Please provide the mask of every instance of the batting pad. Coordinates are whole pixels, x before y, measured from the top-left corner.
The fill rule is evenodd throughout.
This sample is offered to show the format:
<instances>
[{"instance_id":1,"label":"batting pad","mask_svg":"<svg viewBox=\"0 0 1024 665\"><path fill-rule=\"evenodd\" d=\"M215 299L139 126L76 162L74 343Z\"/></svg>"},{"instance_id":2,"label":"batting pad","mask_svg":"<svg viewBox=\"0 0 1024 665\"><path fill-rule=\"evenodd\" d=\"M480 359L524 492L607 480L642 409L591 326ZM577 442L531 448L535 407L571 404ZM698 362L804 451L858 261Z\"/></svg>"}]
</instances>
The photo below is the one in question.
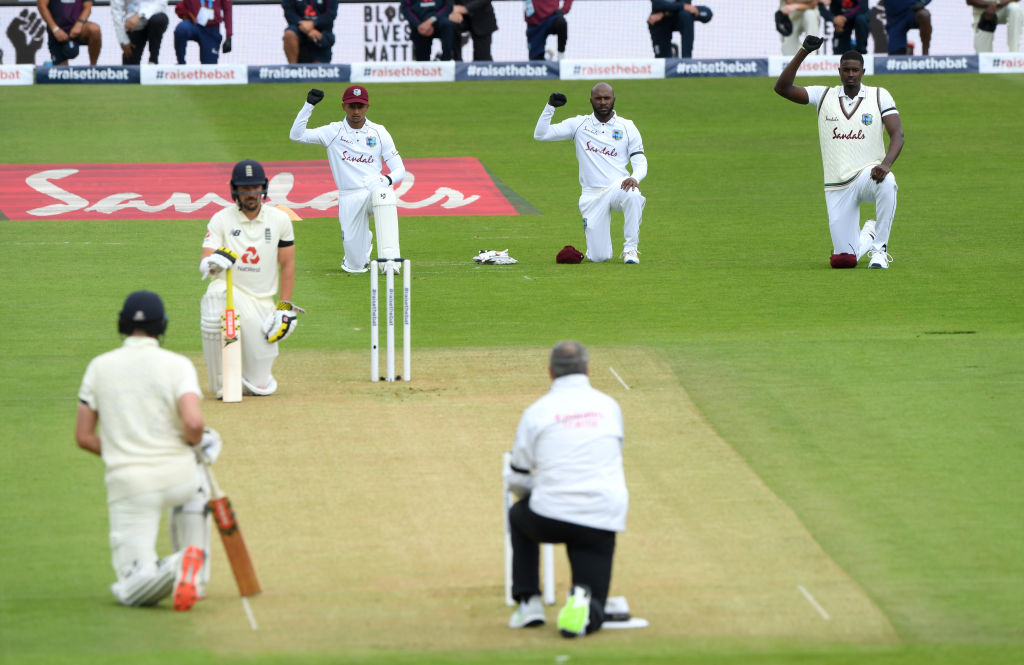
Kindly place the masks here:
<instances>
[{"instance_id":1,"label":"batting pad","mask_svg":"<svg viewBox=\"0 0 1024 665\"><path fill-rule=\"evenodd\" d=\"M203 586L208 584L210 577L209 557L212 520L207 505L211 497L208 480L197 466L197 471L201 484L195 495L186 503L169 509L168 522L172 547L175 551L182 551L190 545L194 545L202 549L206 557L200 572L199 579Z\"/></svg>"},{"instance_id":2,"label":"batting pad","mask_svg":"<svg viewBox=\"0 0 1024 665\"><path fill-rule=\"evenodd\" d=\"M111 585L110 589L115 598L120 604L128 606L153 606L172 592L177 570L181 566L182 552L177 552L152 565L141 568L124 579Z\"/></svg>"},{"instance_id":3,"label":"batting pad","mask_svg":"<svg viewBox=\"0 0 1024 665\"><path fill-rule=\"evenodd\" d=\"M380 188L371 193L374 222L377 238L377 254L378 260L396 259L401 257L397 211L397 198L392 188Z\"/></svg>"}]
</instances>

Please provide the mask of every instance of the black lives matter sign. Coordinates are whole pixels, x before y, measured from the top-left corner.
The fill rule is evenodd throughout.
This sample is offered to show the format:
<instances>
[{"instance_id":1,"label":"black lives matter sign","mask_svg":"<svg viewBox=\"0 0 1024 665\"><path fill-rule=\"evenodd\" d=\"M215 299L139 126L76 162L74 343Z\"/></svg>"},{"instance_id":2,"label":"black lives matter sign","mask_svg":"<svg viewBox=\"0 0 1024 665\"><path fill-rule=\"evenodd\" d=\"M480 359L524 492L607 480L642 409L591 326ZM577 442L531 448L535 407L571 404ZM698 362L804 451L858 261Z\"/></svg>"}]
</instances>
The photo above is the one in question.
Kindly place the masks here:
<instances>
[{"instance_id":1,"label":"black lives matter sign","mask_svg":"<svg viewBox=\"0 0 1024 665\"><path fill-rule=\"evenodd\" d=\"M364 8L364 61L412 61L412 55L409 24L399 10L397 4L366 4Z\"/></svg>"}]
</instances>

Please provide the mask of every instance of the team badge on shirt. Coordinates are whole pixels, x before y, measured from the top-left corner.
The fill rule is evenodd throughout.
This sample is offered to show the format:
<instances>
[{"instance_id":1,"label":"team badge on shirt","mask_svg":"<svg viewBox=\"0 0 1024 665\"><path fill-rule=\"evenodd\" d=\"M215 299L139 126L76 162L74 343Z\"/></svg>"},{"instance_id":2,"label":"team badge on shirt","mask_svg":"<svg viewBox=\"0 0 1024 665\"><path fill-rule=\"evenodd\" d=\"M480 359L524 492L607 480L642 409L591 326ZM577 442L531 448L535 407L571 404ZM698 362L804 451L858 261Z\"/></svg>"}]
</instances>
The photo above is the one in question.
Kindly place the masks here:
<instances>
[{"instance_id":1,"label":"team badge on shirt","mask_svg":"<svg viewBox=\"0 0 1024 665\"><path fill-rule=\"evenodd\" d=\"M866 114L862 114L862 123L866 126L870 126L873 121L873 115L869 113L864 113Z\"/></svg>"},{"instance_id":2,"label":"team badge on shirt","mask_svg":"<svg viewBox=\"0 0 1024 665\"><path fill-rule=\"evenodd\" d=\"M615 140L620 140L623 138L623 134L622 130L617 129L612 132L612 138Z\"/></svg>"},{"instance_id":3,"label":"team badge on shirt","mask_svg":"<svg viewBox=\"0 0 1024 665\"><path fill-rule=\"evenodd\" d=\"M376 137L370 136L368 136L365 141L367 146L372 148L372 147L376 147L377 143Z\"/></svg>"}]
</instances>

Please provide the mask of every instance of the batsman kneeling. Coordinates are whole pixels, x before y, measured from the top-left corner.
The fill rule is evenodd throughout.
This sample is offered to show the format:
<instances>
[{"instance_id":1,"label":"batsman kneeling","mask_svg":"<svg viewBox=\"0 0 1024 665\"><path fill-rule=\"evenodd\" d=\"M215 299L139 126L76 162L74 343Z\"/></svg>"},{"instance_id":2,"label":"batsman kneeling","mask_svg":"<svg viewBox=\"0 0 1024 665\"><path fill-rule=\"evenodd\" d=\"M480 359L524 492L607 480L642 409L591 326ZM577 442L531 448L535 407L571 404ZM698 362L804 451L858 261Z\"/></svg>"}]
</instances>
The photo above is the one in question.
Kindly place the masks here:
<instances>
[{"instance_id":1,"label":"batsman kneeling","mask_svg":"<svg viewBox=\"0 0 1024 665\"><path fill-rule=\"evenodd\" d=\"M223 209L211 218L203 243L200 269L203 279L213 278L201 300L201 324L203 347L212 392L226 401L234 401L230 395L236 373L240 373L240 387L249 395L271 395L278 387L271 368L278 354L277 343L290 335L296 327L298 314L305 311L291 303L295 271L294 231L288 215L275 207L263 205L268 191L268 180L261 164L252 160L242 160L233 169L230 185L234 206ZM240 346L240 368L234 354Z\"/></svg>"}]
</instances>

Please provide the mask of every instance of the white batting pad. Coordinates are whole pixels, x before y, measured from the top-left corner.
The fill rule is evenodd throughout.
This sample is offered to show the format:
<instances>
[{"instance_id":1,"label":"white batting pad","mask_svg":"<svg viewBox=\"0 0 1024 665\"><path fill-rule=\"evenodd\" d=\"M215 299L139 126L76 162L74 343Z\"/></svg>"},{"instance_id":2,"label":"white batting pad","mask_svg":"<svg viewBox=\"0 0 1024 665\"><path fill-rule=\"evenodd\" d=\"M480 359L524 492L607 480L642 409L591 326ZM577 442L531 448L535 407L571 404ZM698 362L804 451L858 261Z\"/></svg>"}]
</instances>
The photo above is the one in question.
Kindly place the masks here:
<instances>
[{"instance_id":1,"label":"white batting pad","mask_svg":"<svg viewBox=\"0 0 1024 665\"><path fill-rule=\"evenodd\" d=\"M394 259L401 257L397 211L397 198L392 188L378 188L371 193L373 214L377 240L377 256L379 260Z\"/></svg>"}]
</instances>

